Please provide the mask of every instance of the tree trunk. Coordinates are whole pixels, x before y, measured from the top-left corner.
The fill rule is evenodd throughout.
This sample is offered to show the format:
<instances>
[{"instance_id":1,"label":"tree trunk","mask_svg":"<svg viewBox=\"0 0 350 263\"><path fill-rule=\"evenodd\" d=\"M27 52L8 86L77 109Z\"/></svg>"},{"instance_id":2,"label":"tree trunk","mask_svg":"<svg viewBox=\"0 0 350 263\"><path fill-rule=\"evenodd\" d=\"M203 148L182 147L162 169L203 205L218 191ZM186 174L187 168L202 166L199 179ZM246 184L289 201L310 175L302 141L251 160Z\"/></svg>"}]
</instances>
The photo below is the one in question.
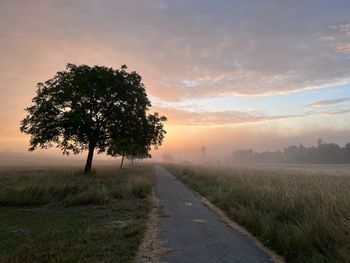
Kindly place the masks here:
<instances>
[{"instance_id":1,"label":"tree trunk","mask_svg":"<svg viewBox=\"0 0 350 263\"><path fill-rule=\"evenodd\" d=\"M123 166L124 159L125 155L122 155L122 160L121 161L120 168L124 167Z\"/></svg>"},{"instance_id":2,"label":"tree trunk","mask_svg":"<svg viewBox=\"0 0 350 263\"><path fill-rule=\"evenodd\" d=\"M91 173L92 163L94 151L95 147L89 147L88 157L87 158L85 167L84 172L86 174L87 174Z\"/></svg>"},{"instance_id":3,"label":"tree trunk","mask_svg":"<svg viewBox=\"0 0 350 263\"><path fill-rule=\"evenodd\" d=\"M132 167L134 164L134 157L132 157Z\"/></svg>"}]
</instances>

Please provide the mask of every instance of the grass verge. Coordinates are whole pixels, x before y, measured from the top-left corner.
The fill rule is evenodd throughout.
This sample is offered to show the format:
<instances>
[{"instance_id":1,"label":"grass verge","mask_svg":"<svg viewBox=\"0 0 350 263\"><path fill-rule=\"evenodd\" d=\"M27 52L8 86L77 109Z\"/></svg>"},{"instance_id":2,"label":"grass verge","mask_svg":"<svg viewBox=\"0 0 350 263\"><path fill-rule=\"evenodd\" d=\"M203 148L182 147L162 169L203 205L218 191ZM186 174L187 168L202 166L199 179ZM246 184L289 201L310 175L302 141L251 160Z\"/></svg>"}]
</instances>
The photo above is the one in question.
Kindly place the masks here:
<instances>
[{"instance_id":1,"label":"grass verge","mask_svg":"<svg viewBox=\"0 0 350 263\"><path fill-rule=\"evenodd\" d=\"M287 262L336 263L350 262L350 176L327 174L317 175L317 170L311 173L295 170L291 171L280 169L258 169L223 167L167 165L166 168L191 187L223 210L234 220L246 228L263 243L285 257Z\"/></svg>"},{"instance_id":2,"label":"grass verge","mask_svg":"<svg viewBox=\"0 0 350 263\"><path fill-rule=\"evenodd\" d=\"M153 184L153 167L138 167L119 170L115 168L100 168L97 173L87 176L77 172L73 172L66 170L24 169L7 167L0 170L0 262L132 262L143 236L145 229L145 222L150 206L149 198Z\"/></svg>"}]
</instances>

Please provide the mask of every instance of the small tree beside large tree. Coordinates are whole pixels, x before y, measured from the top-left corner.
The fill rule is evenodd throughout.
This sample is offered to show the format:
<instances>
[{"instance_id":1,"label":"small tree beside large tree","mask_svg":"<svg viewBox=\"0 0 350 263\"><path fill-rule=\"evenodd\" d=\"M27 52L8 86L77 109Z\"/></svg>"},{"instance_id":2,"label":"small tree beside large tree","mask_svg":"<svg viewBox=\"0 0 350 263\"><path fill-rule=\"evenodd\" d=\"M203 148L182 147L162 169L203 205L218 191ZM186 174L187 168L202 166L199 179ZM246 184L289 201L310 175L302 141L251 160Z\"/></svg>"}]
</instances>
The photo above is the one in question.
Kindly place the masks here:
<instances>
[{"instance_id":1,"label":"small tree beside large tree","mask_svg":"<svg viewBox=\"0 0 350 263\"><path fill-rule=\"evenodd\" d=\"M144 115L140 118L136 120L130 119L124 122L125 127L122 130L126 132L123 134L115 134L112 138L112 142L110 146L107 151L107 154L115 157L120 156L121 158L121 162L120 167L123 167L124 158L127 157L133 161L136 158L144 158L151 157L150 153L152 146L156 149L161 145L163 140L166 133L163 123L168 119L164 116L158 115L160 114L156 112L148 115Z\"/></svg>"},{"instance_id":2,"label":"small tree beside large tree","mask_svg":"<svg viewBox=\"0 0 350 263\"><path fill-rule=\"evenodd\" d=\"M135 72L127 72L127 66L122 66L119 70L102 66L93 66L68 64L65 71L57 72L53 78L37 85L37 95L32 99L33 105L25 109L29 114L21 121L20 130L25 133L30 135L30 152L39 147L45 149L55 146L61 149L63 154L76 153L87 150L88 154L84 171L87 173L91 172L93 156L95 149L99 153L105 152L113 143L126 141L129 134L140 127L139 121L146 118L146 113L151 105L146 93L141 76Z\"/></svg>"}]
</instances>

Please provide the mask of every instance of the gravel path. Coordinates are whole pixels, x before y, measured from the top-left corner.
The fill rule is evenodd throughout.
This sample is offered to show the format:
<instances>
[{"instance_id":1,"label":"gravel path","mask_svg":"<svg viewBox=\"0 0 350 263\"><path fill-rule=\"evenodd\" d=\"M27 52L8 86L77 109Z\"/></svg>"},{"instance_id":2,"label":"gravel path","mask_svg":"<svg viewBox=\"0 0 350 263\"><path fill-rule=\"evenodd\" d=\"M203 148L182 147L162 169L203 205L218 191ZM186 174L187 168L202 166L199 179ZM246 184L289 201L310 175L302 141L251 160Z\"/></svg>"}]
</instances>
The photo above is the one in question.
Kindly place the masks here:
<instances>
[{"instance_id":1,"label":"gravel path","mask_svg":"<svg viewBox=\"0 0 350 263\"><path fill-rule=\"evenodd\" d=\"M156 166L156 195L162 204L162 211L160 225L159 239L164 240L164 246L169 249L169 252L161 256L161 262L178 263L212 263L216 262L223 263L227 262L248 263L272 263L271 257L254 245L252 241L247 238L238 231L229 227L214 213L205 206L202 203L196 194L166 170L160 166Z\"/></svg>"}]
</instances>

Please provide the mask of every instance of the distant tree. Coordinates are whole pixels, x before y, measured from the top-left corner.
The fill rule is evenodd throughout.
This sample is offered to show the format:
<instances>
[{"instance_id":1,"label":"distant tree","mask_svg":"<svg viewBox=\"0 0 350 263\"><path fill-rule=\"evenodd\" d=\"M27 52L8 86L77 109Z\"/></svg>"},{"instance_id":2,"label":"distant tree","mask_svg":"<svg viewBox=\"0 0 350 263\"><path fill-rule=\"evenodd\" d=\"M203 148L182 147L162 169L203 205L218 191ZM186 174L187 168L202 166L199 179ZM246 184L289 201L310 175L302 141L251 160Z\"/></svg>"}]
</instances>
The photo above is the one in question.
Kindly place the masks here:
<instances>
[{"instance_id":1,"label":"distant tree","mask_svg":"<svg viewBox=\"0 0 350 263\"><path fill-rule=\"evenodd\" d=\"M150 154L147 152L138 152L131 155L127 155L126 158L130 160L131 160L132 164L133 165L135 161L144 159L151 158L151 154Z\"/></svg>"},{"instance_id":2,"label":"distant tree","mask_svg":"<svg viewBox=\"0 0 350 263\"><path fill-rule=\"evenodd\" d=\"M122 168L125 157L132 160L132 163L135 158L150 158L151 156L150 151L153 146L156 150L162 143L166 132L163 123L168 119L164 116L160 116L156 111L156 113L147 115L143 115L136 119L130 118L123 123L126 129L122 129L122 134L120 134L118 130L117 133L112 136L112 142L110 146L107 151L107 154L113 156L122 156L120 167Z\"/></svg>"},{"instance_id":3,"label":"distant tree","mask_svg":"<svg viewBox=\"0 0 350 263\"><path fill-rule=\"evenodd\" d=\"M57 72L55 76L43 83L37 83L37 95L32 99L33 105L27 108L28 115L22 120L20 128L22 132L31 135L29 151L33 151L38 147L46 149L55 145L62 150L64 155L71 152L75 154L88 149L88 154L84 171L88 174L91 170L93 156L95 149L99 153L105 152L112 142L112 135L118 134L120 136L128 132L124 130L130 128L122 124L127 119L137 119L139 115L143 116L151 105L141 81L141 76L134 72L128 73L125 65L119 69L115 69L102 66L93 66L68 64L65 71ZM121 142L126 139L118 138Z\"/></svg>"},{"instance_id":4,"label":"distant tree","mask_svg":"<svg viewBox=\"0 0 350 263\"><path fill-rule=\"evenodd\" d=\"M143 146L134 142L125 138L117 141L113 141L111 145L107 150L107 154L112 156L115 157L121 156L122 158L121 159L120 168L122 168L124 163L124 159L126 158L132 161L132 163L133 163L135 159L141 159L150 158L151 156L146 148Z\"/></svg>"},{"instance_id":5,"label":"distant tree","mask_svg":"<svg viewBox=\"0 0 350 263\"><path fill-rule=\"evenodd\" d=\"M317 141L317 147L322 147L323 143L324 143L322 139L320 138L318 138Z\"/></svg>"},{"instance_id":6,"label":"distant tree","mask_svg":"<svg viewBox=\"0 0 350 263\"><path fill-rule=\"evenodd\" d=\"M132 141L127 139L128 138L123 138L121 139L112 141L107 151L107 154L111 156L116 157L120 156L122 157L121 159L120 168L122 168L123 167L124 159L128 154L128 153L132 151L133 146L133 142Z\"/></svg>"},{"instance_id":7,"label":"distant tree","mask_svg":"<svg viewBox=\"0 0 350 263\"><path fill-rule=\"evenodd\" d=\"M348 143L344 146L343 151L343 156L344 162L350 162L350 143Z\"/></svg>"}]
</instances>

